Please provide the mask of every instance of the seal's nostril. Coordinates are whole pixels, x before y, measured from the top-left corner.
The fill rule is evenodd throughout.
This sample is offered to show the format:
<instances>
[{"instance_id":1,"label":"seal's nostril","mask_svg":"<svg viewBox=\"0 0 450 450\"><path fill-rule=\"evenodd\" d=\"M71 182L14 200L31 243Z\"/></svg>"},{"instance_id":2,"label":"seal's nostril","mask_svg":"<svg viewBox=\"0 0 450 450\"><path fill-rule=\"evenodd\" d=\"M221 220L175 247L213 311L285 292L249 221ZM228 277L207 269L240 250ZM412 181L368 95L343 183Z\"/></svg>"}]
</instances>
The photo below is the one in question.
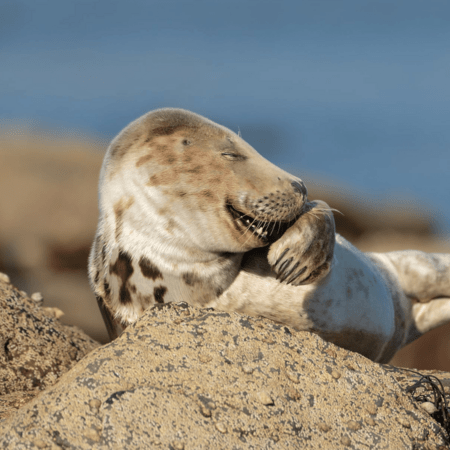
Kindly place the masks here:
<instances>
[{"instance_id":1,"label":"seal's nostril","mask_svg":"<svg viewBox=\"0 0 450 450\"><path fill-rule=\"evenodd\" d=\"M307 196L307 190L305 185L301 182L294 181L290 183L293 187L295 192L305 197Z\"/></svg>"}]
</instances>

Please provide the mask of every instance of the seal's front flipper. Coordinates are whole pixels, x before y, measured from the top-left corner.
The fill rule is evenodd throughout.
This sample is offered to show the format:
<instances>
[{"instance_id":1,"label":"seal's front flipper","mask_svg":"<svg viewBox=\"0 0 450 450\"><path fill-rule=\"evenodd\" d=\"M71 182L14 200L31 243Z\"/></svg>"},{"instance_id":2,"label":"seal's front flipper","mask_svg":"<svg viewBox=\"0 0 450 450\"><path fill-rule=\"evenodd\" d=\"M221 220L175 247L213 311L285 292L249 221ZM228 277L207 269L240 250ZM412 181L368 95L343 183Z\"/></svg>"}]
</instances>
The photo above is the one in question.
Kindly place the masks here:
<instances>
[{"instance_id":1,"label":"seal's front flipper","mask_svg":"<svg viewBox=\"0 0 450 450\"><path fill-rule=\"evenodd\" d=\"M97 302L105 324L109 337L111 341L117 338L121 334L125 327L118 322L113 316L111 312L105 303L102 297L96 295Z\"/></svg>"},{"instance_id":2,"label":"seal's front flipper","mask_svg":"<svg viewBox=\"0 0 450 450\"><path fill-rule=\"evenodd\" d=\"M312 201L305 204L305 211L293 225L284 233L282 237L271 245L268 255L268 261L280 282L295 285L309 284L324 277L329 273L333 256L335 241L335 225L332 211L324 201Z\"/></svg>"}]
</instances>

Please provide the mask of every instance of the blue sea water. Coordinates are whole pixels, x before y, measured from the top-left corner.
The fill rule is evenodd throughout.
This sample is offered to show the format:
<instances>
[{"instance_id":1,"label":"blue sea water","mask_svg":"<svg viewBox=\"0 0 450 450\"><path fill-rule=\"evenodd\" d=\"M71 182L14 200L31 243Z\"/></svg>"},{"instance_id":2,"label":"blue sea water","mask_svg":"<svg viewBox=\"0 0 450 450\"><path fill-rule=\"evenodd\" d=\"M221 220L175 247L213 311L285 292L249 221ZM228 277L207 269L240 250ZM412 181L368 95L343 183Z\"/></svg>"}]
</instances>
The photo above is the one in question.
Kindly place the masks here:
<instances>
[{"instance_id":1,"label":"blue sea water","mask_svg":"<svg viewBox=\"0 0 450 450\"><path fill-rule=\"evenodd\" d=\"M317 175L326 180L342 182L378 198L397 196L412 197L428 204L441 214L442 230L450 233L450 2L446 0L288 0L284 1L248 0L149 0L71 0L18 0L0 2L0 121L33 121L50 128L73 129L110 138L134 118L154 108L172 106L190 109L241 132L244 137L270 160L298 174Z\"/></svg>"}]
</instances>

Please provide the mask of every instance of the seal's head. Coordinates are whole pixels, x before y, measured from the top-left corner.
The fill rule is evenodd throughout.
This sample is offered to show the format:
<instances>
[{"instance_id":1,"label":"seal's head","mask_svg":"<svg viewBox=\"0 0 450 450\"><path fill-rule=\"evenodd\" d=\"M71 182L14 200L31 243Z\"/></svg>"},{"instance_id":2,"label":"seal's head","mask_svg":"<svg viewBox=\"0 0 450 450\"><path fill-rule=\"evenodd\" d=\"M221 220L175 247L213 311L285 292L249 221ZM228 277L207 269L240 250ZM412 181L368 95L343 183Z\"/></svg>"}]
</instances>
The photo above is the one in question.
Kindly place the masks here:
<instances>
[{"instance_id":1,"label":"seal's head","mask_svg":"<svg viewBox=\"0 0 450 450\"><path fill-rule=\"evenodd\" d=\"M108 149L101 175L101 209L116 220L107 226L118 241L125 239L129 242L142 233L162 246L188 250L192 253L205 252L245 252L251 249L264 246L276 239L283 230L298 217L306 200L307 191L302 181L285 172L265 159L239 136L230 130L194 113L179 109L166 108L150 112L133 122L116 137Z\"/></svg>"}]
</instances>

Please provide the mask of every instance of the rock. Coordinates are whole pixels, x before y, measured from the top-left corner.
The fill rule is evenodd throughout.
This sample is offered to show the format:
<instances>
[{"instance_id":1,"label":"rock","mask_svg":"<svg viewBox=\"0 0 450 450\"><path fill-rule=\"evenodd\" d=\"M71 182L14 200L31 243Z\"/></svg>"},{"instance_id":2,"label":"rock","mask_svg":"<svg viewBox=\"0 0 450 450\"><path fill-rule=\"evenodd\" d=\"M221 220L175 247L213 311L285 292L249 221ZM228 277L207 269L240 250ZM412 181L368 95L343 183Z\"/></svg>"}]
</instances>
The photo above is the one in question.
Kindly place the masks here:
<instances>
[{"instance_id":1,"label":"rock","mask_svg":"<svg viewBox=\"0 0 450 450\"><path fill-rule=\"evenodd\" d=\"M433 414L437 412L438 411L434 404L431 402L423 402L420 406L427 412L430 414Z\"/></svg>"},{"instance_id":2,"label":"rock","mask_svg":"<svg viewBox=\"0 0 450 450\"><path fill-rule=\"evenodd\" d=\"M49 312L41 306L41 302L34 301L5 281L6 277L0 277L0 419L14 411L30 400L40 392L53 385L60 376L76 364L82 357L99 345L77 328L63 325L55 318L58 314L51 307Z\"/></svg>"},{"instance_id":3,"label":"rock","mask_svg":"<svg viewBox=\"0 0 450 450\"><path fill-rule=\"evenodd\" d=\"M259 319L207 309L200 310L184 304L159 305L148 311L115 341L91 352L57 382L0 424L0 448L30 448L34 446L88 449L122 448L131 449L160 447L185 449L316 448L390 449L437 448L445 445L445 431L404 389L419 376L390 366L373 363L362 356L339 348L310 333L294 331L265 319Z\"/></svg>"},{"instance_id":4,"label":"rock","mask_svg":"<svg viewBox=\"0 0 450 450\"><path fill-rule=\"evenodd\" d=\"M31 293L45 289L42 293L47 307L58 307L66 313L61 322L80 327L97 340L107 341L107 334L86 274L88 253L94 236L98 217L97 194L98 178L106 143L99 140L45 132L36 128L28 129L17 126L12 133L0 126L0 210L2 214L0 222L0 271L7 272L14 284Z\"/></svg>"}]
</instances>

